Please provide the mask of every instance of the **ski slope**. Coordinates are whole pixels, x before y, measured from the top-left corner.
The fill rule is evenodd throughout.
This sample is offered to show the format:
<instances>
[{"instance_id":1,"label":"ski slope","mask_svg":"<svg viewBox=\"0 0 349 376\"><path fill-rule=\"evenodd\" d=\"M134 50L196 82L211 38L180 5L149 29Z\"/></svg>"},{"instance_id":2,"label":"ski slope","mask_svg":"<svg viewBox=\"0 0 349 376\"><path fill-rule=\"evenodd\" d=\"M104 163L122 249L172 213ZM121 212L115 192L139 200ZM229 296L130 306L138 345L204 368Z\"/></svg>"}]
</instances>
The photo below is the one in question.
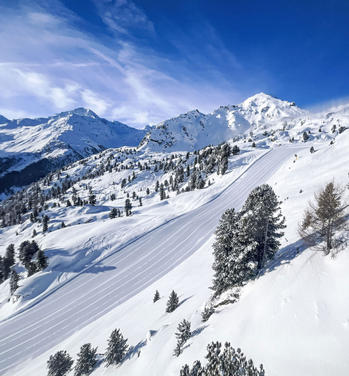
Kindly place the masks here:
<instances>
[{"instance_id":1,"label":"ski slope","mask_svg":"<svg viewBox=\"0 0 349 376\"><path fill-rule=\"evenodd\" d=\"M33 359L70 336L75 332L107 313L139 292L170 271L202 246L211 236L223 211L228 208L234 207L239 208L253 188L269 179L290 156L297 152L298 148L285 146L273 149L255 162L234 182L210 202L188 213L173 219L129 243L98 263L93 265L28 307L6 320L0 323L0 375L11 374L11 368L28 359Z\"/></svg>"}]
</instances>

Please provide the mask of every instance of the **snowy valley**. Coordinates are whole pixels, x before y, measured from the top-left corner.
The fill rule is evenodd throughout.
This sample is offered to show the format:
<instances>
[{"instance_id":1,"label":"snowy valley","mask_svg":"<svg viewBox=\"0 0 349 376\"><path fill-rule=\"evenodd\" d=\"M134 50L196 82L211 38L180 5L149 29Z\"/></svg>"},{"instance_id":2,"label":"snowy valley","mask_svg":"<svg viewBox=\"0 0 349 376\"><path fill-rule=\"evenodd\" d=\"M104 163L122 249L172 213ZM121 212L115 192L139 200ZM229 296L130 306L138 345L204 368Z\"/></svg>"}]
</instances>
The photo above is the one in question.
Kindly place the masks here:
<instances>
[{"instance_id":1,"label":"snowy valley","mask_svg":"<svg viewBox=\"0 0 349 376\"><path fill-rule=\"evenodd\" d=\"M15 260L11 268L19 276L18 287L13 292L9 275L0 285L0 375L46 375L48 357L60 350L67 350L74 360L82 345L88 342L98 349L97 363L91 375L132 375L177 376L185 363L191 367L196 359L205 365L206 346L213 341L228 342L236 349L240 348L258 369L262 362L267 376L349 374L349 361L346 350L349 345L349 301L347 295L349 258L347 229L339 231L340 245L327 255L305 244L297 231L309 202L330 182L342 187L342 203L349 202L349 164L349 105L342 105L323 112L314 113L298 108L295 104L260 93L237 105L223 106L209 114L192 111L143 130L137 130L116 122L108 122L90 111L81 109L46 119L13 121L0 117L0 136L4 187L12 189L1 203L0 256L4 257L10 244L14 244ZM238 289L228 289L214 299L212 290L215 232L223 211L233 208L240 210L252 190L267 182L277 196L286 225L278 252L258 272ZM110 333L119 328L130 346L120 364L106 367L104 359ZM44 174L22 184L6 184L9 175L41 160L49 160L51 166ZM47 266L40 268L31 264L37 255L26 264L19 257L19 250L24 241L35 241L47 258ZM177 327L184 318L191 323L190 334L178 356L174 356ZM178 295L178 308L166 313L167 301L173 289ZM215 307L206 321L202 321L202 311L211 306ZM159 300L152 302L155 290L159 290Z\"/></svg>"}]
</instances>

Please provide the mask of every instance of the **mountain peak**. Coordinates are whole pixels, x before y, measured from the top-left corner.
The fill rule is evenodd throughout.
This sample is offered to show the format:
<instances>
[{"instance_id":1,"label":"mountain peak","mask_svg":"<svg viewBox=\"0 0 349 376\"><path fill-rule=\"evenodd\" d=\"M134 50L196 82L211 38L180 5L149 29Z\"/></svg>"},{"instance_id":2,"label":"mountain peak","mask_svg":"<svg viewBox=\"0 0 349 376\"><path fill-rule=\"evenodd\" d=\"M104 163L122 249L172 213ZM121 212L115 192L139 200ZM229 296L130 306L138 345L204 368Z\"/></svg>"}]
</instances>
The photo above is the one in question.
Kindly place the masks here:
<instances>
[{"instance_id":1,"label":"mountain peak","mask_svg":"<svg viewBox=\"0 0 349 376\"><path fill-rule=\"evenodd\" d=\"M5 117L0 114L0 124L7 123L9 120Z\"/></svg>"},{"instance_id":2,"label":"mountain peak","mask_svg":"<svg viewBox=\"0 0 349 376\"><path fill-rule=\"evenodd\" d=\"M89 117L96 118L99 116L91 110L83 107L79 107L72 110L59 113L58 116L76 115L81 116L85 116Z\"/></svg>"}]
</instances>

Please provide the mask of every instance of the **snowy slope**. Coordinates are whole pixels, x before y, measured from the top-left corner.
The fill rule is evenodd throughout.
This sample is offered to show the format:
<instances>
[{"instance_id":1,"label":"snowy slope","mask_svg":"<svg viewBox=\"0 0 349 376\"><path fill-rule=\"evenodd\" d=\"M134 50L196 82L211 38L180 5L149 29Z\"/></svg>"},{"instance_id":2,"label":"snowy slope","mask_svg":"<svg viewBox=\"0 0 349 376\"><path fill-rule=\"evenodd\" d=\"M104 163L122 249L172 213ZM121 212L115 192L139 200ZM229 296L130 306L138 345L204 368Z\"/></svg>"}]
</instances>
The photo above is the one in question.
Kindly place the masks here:
<instances>
[{"instance_id":1,"label":"snowy slope","mask_svg":"<svg viewBox=\"0 0 349 376\"><path fill-rule=\"evenodd\" d=\"M2 372L15 363L22 361L26 358L38 355L98 318L137 293L172 269L205 243L209 239L215 228L221 213L230 206L240 207L249 191L269 177L285 159L289 158L296 149L285 147L273 150L254 163L238 181L226 189L214 200L188 213L176 218L139 238L122 249L114 248L108 257L82 272L55 291L50 293L31 309L27 309L4 322L0 326L3 340L0 345L1 360L0 365ZM106 239L112 234L110 226L103 226L106 236L100 243L105 247L113 243Z\"/></svg>"},{"instance_id":2,"label":"snowy slope","mask_svg":"<svg viewBox=\"0 0 349 376\"><path fill-rule=\"evenodd\" d=\"M100 118L90 110L82 108L77 109L46 118L30 119L22 119L9 121L4 118L0 119L0 167L0 193L13 186L23 186L44 176L50 171L64 165L110 147L117 147L125 145L136 146L144 135L145 131L132 128L116 121L112 122Z\"/></svg>"},{"instance_id":3,"label":"snowy slope","mask_svg":"<svg viewBox=\"0 0 349 376\"><path fill-rule=\"evenodd\" d=\"M69 166L62 174L62 179L91 173L90 177L74 185L83 199L87 199L89 186L97 197L98 207L66 207L62 203L71 196L71 190L65 195L60 207L50 208L50 233L42 234L40 225L28 222L0 230L1 254L10 242L18 243L29 238L35 225L38 231L36 239L50 257L49 269L22 281L19 300L7 302L8 281L0 285L0 319L11 318L0 323L0 373L18 361L15 368L8 369L7 375L45 375L47 358L57 350L66 349L74 357L83 343L90 342L104 352L110 332L118 327L136 348L120 367L98 367L92 375L178 375L182 364L204 359L206 345L212 340L229 341L257 363L264 363L268 375L348 375L349 363L346 355L349 342L349 304L345 287L349 282L347 270L349 266L348 245L334 259L305 248L297 235L297 227L307 203L322 186L333 179L345 187L348 183L349 133L342 128L348 127L348 106L339 106L329 111L313 114L297 109L293 104L258 94L237 106L229 106L231 127L247 133L237 142L242 150L240 155L231 157L227 174L220 176L214 173L207 177L214 183L204 189L179 194L169 192L169 199L160 202L156 192L145 195L146 188L170 179L171 172L162 173L151 170L127 167L116 173L114 167L108 172L110 161L116 160L127 166L149 163L185 160L185 153L166 153L173 150L197 149L210 135L199 131L191 141L176 133L176 143L168 147L151 142L138 149L108 150ZM240 207L252 187L268 180L281 199L288 226L281 250L263 274L243 288L240 300L236 303L220 307L207 323L202 323L200 314L210 295L213 231L223 210L228 207ZM178 358L173 357L176 327L183 318L189 319L195 332L183 354ZM108 219L111 207L122 207L126 194L133 191L143 198L143 207L135 206L133 217ZM173 288L179 293L181 304L172 314L165 314L166 299ZM203 114L195 112L187 116L196 132ZM121 180L129 176L136 170L136 178L121 189ZM153 305L152 299L155 289L159 289L163 299ZM228 110L223 107L216 111L216 119L221 119ZM107 172L100 176L93 170L104 166ZM249 170L236 182L229 186L249 165ZM309 133L310 141L303 143L303 131ZM213 119L207 129L213 130L217 123ZM59 229L63 219L69 227ZM115 201L109 200L112 193L116 194ZM313 144L316 153L308 152ZM258 148L250 147L253 140ZM268 145L273 149L266 155ZM192 163L195 153L187 161ZM58 183L54 175L52 184ZM294 137L294 145L288 141ZM129 240L140 237L134 243Z\"/></svg>"}]
</instances>

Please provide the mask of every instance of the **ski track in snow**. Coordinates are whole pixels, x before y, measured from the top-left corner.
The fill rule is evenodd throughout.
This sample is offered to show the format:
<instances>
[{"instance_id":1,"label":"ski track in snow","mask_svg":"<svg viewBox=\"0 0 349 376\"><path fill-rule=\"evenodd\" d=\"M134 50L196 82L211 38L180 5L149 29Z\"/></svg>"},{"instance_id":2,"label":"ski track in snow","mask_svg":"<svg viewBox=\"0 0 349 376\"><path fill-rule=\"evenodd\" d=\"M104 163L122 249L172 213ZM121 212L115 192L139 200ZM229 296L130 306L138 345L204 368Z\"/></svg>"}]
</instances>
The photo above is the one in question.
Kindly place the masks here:
<instances>
[{"instance_id":1,"label":"ski track in snow","mask_svg":"<svg viewBox=\"0 0 349 376\"><path fill-rule=\"evenodd\" d=\"M171 220L129 243L116 249L113 253L68 281L30 306L0 323L0 374L3 375L12 368L26 360L33 359L61 342L77 331L113 309L144 289L173 269L203 245L211 236L223 211L231 207L240 208L250 191L255 187L267 181L287 159L297 152L298 148L285 146L271 150L256 161L236 180L211 201L192 211ZM93 272L96 265L106 270L101 272Z\"/></svg>"}]
</instances>

